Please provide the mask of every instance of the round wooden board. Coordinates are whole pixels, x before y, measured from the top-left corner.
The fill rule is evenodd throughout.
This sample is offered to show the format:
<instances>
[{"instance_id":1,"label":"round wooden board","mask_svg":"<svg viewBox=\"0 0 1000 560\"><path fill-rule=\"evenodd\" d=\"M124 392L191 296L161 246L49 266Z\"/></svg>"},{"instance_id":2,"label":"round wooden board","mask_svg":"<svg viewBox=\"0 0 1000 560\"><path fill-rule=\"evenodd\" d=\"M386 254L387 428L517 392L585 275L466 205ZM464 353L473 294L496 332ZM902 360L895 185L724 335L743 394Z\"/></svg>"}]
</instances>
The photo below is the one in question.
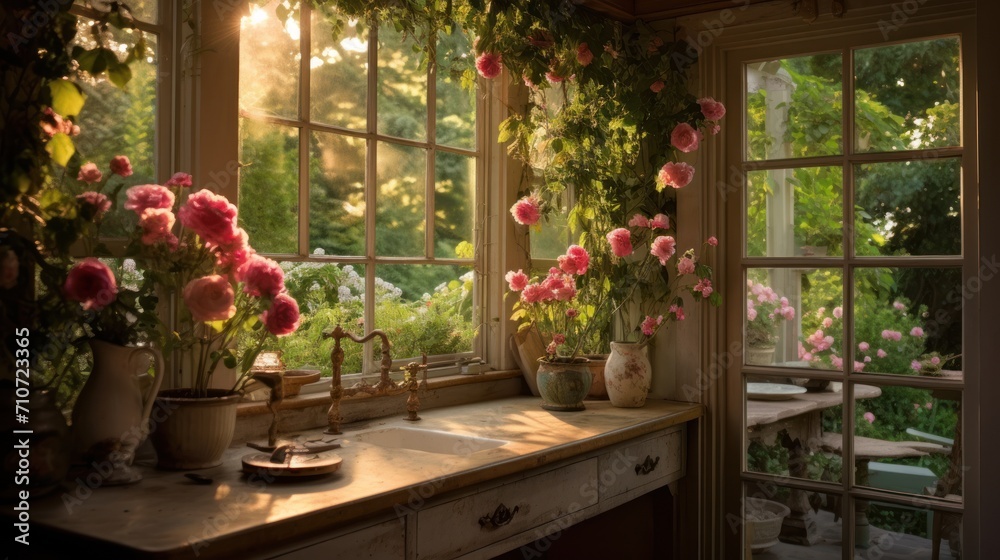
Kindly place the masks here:
<instances>
[{"instance_id":1,"label":"round wooden board","mask_svg":"<svg viewBox=\"0 0 1000 560\"><path fill-rule=\"evenodd\" d=\"M243 472L250 474L267 474L274 477L307 477L333 473L339 469L343 460L340 456L333 455L310 454L304 455L291 455L290 460L283 463L274 463L270 461L270 454L264 453L254 453L246 455L242 458Z\"/></svg>"}]
</instances>

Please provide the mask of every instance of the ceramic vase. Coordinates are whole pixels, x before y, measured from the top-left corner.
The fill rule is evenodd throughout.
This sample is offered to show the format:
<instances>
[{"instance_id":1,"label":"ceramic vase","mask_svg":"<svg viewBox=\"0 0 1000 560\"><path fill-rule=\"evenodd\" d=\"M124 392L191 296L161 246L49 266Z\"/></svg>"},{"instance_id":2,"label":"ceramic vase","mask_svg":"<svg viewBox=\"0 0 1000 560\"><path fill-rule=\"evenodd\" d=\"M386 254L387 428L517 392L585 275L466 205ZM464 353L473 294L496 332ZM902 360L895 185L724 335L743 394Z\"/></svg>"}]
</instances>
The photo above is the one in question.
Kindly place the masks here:
<instances>
[{"instance_id":1,"label":"ceramic vase","mask_svg":"<svg viewBox=\"0 0 1000 560\"><path fill-rule=\"evenodd\" d=\"M163 420L157 423L151 437L157 456L157 467L167 469L199 469L221 465L223 453L232 442L235 431L237 407L241 394L222 389L208 389L207 397L193 397L191 389L173 389L160 392L156 399L158 408L164 412Z\"/></svg>"},{"instance_id":2,"label":"ceramic vase","mask_svg":"<svg viewBox=\"0 0 1000 560\"><path fill-rule=\"evenodd\" d=\"M153 399L163 380L163 358L157 350L145 347L123 346L99 340L89 340L94 365L73 407L71 431L74 457L77 463L100 474L103 485L128 484L142 479L141 474L132 465L136 450L149 433L148 421L153 404ZM148 371L151 358L155 374L148 395L144 400L139 377Z\"/></svg>"},{"instance_id":3,"label":"ceramic vase","mask_svg":"<svg viewBox=\"0 0 1000 560\"><path fill-rule=\"evenodd\" d=\"M619 342L611 342L611 351L606 364L604 375L608 395L612 404L617 407L636 408L644 406L651 385L652 377L651 366L645 346L641 346L637 343Z\"/></svg>"},{"instance_id":4,"label":"ceramic vase","mask_svg":"<svg viewBox=\"0 0 1000 560\"><path fill-rule=\"evenodd\" d=\"M604 372L608 356L607 354L592 354L585 356L589 361L588 365L590 369L592 377L592 384L587 398L606 400L608 399L608 394L604 378Z\"/></svg>"},{"instance_id":5,"label":"ceramic vase","mask_svg":"<svg viewBox=\"0 0 1000 560\"><path fill-rule=\"evenodd\" d=\"M542 408L555 411L578 411L586 409L582 400L587 396L592 384L592 377L588 364L588 360L584 358L577 358L570 360L553 362L542 360L538 361L537 383L540 395L543 400Z\"/></svg>"}]
</instances>

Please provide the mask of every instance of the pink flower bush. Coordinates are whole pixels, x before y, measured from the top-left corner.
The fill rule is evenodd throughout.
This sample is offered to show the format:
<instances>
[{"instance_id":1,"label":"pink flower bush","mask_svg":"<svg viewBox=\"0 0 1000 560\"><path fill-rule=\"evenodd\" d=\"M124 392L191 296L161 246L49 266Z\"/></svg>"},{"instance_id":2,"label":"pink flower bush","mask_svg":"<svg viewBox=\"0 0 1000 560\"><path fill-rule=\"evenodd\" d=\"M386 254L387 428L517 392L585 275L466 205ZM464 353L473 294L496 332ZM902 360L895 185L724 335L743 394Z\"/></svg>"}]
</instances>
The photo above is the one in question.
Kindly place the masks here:
<instances>
[{"instance_id":1,"label":"pink flower bush","mask_svg":"<svg viewBox=\"0 0 1000 560\"><path fill-rule=\"evenodd\" d=\"M481 54L476 60L476 67L480 75L487 79L493 79L500 75L503 68L501 55L497 53L486 52Z\"/></svg>"},{"instance_id":2,"label":"pink flower bush","mask_svg":"<svg viewBox=\"0 0 1000 560\"><path fill-rule=\"evenodd\" d=\"M243 291L251 296L260 297L274 297L284 291L284 274L279 264L273 260L259 255L252 255L243 265L238 268L236 276L237 280L244 284Z\"/></svg>"},{"instance_id":3,"label":"pink flower bush","mask_svg":"<svg viewBox=\"0 0 1000 560\"><path fill-rule=\"evenodd\" d=\"M865 342L860 342L858 345L859 350L862 352L867 352L870 348L870 347L869 343Z\"/></svg>"},{"instance_id":4,"label":"pink flower bush","mask_svg":"<svg viewBox=\"0 0 1000 560\"><path fill-rule=\"evenodd\" d=\"M641 324L641 332L648 337L652 337L655 333L660 324L664 321L662 315L655 318L647 315Z\"/></svg>"},{"instance_id":5,"label":"pink flower bush","mask_svg":"<svg viewBox=\"0 0 1000 560\"><path fill-rule=\"evenodd\" d=\"M904 311L905 310L905 306L902 302L898 301L893 302L893 306L896 310L900 311Z\"/></svg>"},{"instance_id":6,"label":"pink flower bush","mask_svg":"<svg viewBox=\"0 0 1000 560\"><path fill-rule=\"evenodd\" d=\"M188 188L193 185L192 176L189 174L182 172L177 172L171 176L171 178L166 182L164 186L169 187L175 187Z\"/></svg>"},{"instance_id":7,"label":"pink flower bush","mask_svg":"<svg viewBox=\"0 0 1000 560\"><path fill-rule=\"evenodd\" d=\"M661 213L657 213L653 218L649 220L648 227L652 229L663 229L665 230L670 228L670 221L668 216Z\"/></svg>"},{"instance_id":8,"label":"pink flower bush","mask_svg":"<svg viewBox=\"0 0 1000 560\"><path fill-rule=\"evenodd\" d=\"M628 227L644 227L642 228L650 227L648 218L640 214L635 214L632 218L628 223Z\"/></svg>"},{"instance_id":9,"label":"pink flower bush","mask_svg":"<svg viewBox=\"0 0 1000 560\"><path fill-rule=\"evenodd\" d=\"M688 123L679 123L673 130L670 136L671 144L677 149L683 152L688 153L697 150L702 137L700 132L695 129Z\"/></svg>"},{"instance_id":10,"label":"pink flower bush","mask_svg":"<svg viewBox=\"0 0 1000 560\"><path fill-rule=\"evenodd\" d=\"M873 424L875 421L875 417L873 413L871 412L864 412L863 417L869 424Z\"/></svg>"},{"instance_id":11,"label":"pink flower bush","mask_svg":"<svg viewBox=\"0 0 1000 560\"><path fill-rule=\"evenodd\" d=\"M580 43L577 48L577 60L580 65L585 67L590 65L594 58L593 54L586 43Z\"/></svg>"},{"instance_id":12,"label":"pink flower bush","mask_svg":"<svg viewBox=\"0 0 1000 560\"><path fill-rule=\"evenodd\" d=\"M219 275L211 275L191 280L184 288L182 294L184 302L194 321L199 322L227 321L236 314L235 299L235 294L229 280Z\"/></svg>"},{"instance_id":13,"label":"pink flower bush","mask_svg":"<svg viewBox=\"0 0 1000 560\"><path fill-rule=\"evenodd\" d=\"M119 155L112 158L110 165L111 172L124 178L133 175L133 170L129 158L123 155Z\"/></svg>"},{"instance_id":14,"label":"pink flower bush","mask_svg":"<svg viewBox=\"0 0 1000 560\"><path fill-rule=\"evenodd\" d=\"M833 319L829 317L823 319L822 324L823 328L829 328L831 327L833 323Z\"/></svg>"},{"instance_id":15,"label":"pink flower bush","mask_svg":"<svg viewBox=\"0 0 1000 560\"><path fill-rule=\"evenodd\" d=\"M887 329L883 330L881 334L883 339L891 341L897 341L895 342L901 341L902 335L899 331L895 331Z\"/></svg>"},{"instance_id":16,"label":"pink flower bush","mask_svg":"<svg viewBox=\"0 0 1000 560\"><path fill-rule=\"evenodd\" d=\"M95 163L89 162L81 166L78 173L77 180L91 184L96 183L101 181L103 177L101 172Z\"/></svg>"},{"instance_id":17,"label":"pink flower bush","mask_svg":"<svg viewBox=\"0 0 1000 560\"><path fill-rule=\"evenodd\" d=\"M707 279L700 279L696 285L691 289L695 292L701 293L702 297L706 298L710 297L714 290L712 286L711 280Z\"/></svg>"},{"instance_id":18,"label":"pink flower bush","mask_svg":"<svg viewBox=\"0 0 1000 560\"><path fill-rule=\"evenodd\" d=\"M718 240L715 236L711 236L707 239L706 243L711 246L715 247L719 244Z\"/></svg>"},{"instance_id":19,"label":"pink flower bush","mask_svg":"<svg viewBox=\"0 0 1000 560\"><path fill-rule=\"evenodd\" d=\"M106 212L110 210L112 204L108 197L102 193L93 191L88 191L75 196L88 215L92 215L94 220L100 220Z\"/></svg>"},{"instance_id":20,"label":"pink flower bush","mask_svg":"<svg viewBox=\"0 0 1000 560\"><path fill-rule=\"evenodd\" d=\"M125 210L133 210L139 217L147 209L151 208L160 209L169 209L173 207L175 202L175 198L173 192L166 188L158 185L140 185L129 188L126 192L127 199L124 204Z\"/></svg>"},{"instance_id":21,"label":"pink flower bush","mask_svg":"<svg viewBox=\"0 0 1000 560\"><path fill-rule=\"evenodd\" d=\"M726 110L723 104L710 97L706 97L697 100L705 119L712 121L717 121L723 118L726 114Z\"/></svg>"},{"instance_id":22,"label":"pink flower bush","mask_svg":"<svg viewBox=\"0 0 1000 560\"><path fill-rule=\"evenodd\" d=\"M618 257L623 257L631 255L634 250L631 241L631 232L626 228L617 228L608 233L606 237L611 247L613 253Z\"/></svg>"},{"instance_id":23,"label":"pink flower bush","mask_svg":"<svg viewBox=\"0 0 1000 560\"><path fill-rule=\"evenodd\" d=\"M832 313L834 317L838 319L842 318L842 308L838 306L833 309Z\"/></svg>"},{"instance_id":24,"label":"pink flower bush","mask_svg":"<svg viewBox=\"0 0 1000 560\"><path fill-rule=\"evenodd\" d=\"M582 247L578 245L571 245L567 250L566 254L558 257L557 261L560 269L567 274L576 275L585 275L589 267L590 257L586 250Z\"/></svg>"},{"instance_id":25,"label":"pink flower bush","mask_svg":"<svg viewBox=\"0 0 1000 560\"><path fill-rule=\"evenodd\" d=\"M650 90L655 93L658 93L664 89L665 85L662 80L655 80L650 86Z\"/></svg>"},{"instance_id":26,"label":"pink flower bush","mask_svg":"<svg viewBox=\"0 0 1000 560\"><path fill-rule=\"evenodd\" d=\"M513 205L510 211L516 222L521 225L530 226L538 222L541 215L541 199L536 195L530 195L522 198Z\"/></svg>"},{"instance_id":27,"label":"pink flower bush","mask_svg":"<svg viewBox=\"0 0 1000 560\"><path fill-rule=\"evenodd\" d=\"M877 357L880 358L884 358L888 355L886 351L880 348L879 348L876 353Z\"/></svg>"},{"instance_id":28,"label":"pink flower bush","mask_svg":"<svg viewBox=\"0 0 1000 560\"><path fill-rule=\"evenodd\" d=\"M505 279L508 283L510 290L514 292L520 292L529 284L529 277L520 269L517 271L510 271L505 275Z\"/></svg>"},{"instance_id":29,"label":"pink flower bush","mask_svg":"<svg viewBox=\"0 0 1000 560\"><path fill-rule=\"evenodd\" d=\"M922 328L918 326L919 327L913 327L910 332L911 336L919 338L924 336L924 332Z\"/></svg>"},{"instance_id":30,"label":"pink flower bush","mask_svg":"<svg viewBox=\"0 0 1000 560\"><path fill-rule=\"evenodd\" d=\"M274 297L271 304L271 307L261 314L260 319L270 333L279 337L288 335L296 331L300 323L300 312L296 300L286 293L281 293Z\"/></svg>"},{"instance_id":31,"label":"pink flower bush","mask_svg":"<svg viewBox=\"0 0 1000 560\"><path fill-rule=\"evenodd\" d=\"M667 162L660 170L657 177L658 183L665 186L670 186L676 189L682 188L687 185L692 181L695 171L693 167L683 162L679 163Z\"/></svg>"},{"instance_id":32,"label":"pink flower bush","mask_svg":"<svg viewBox=\"0 0 1000 560\"><path fill-rule=\"evenodd\" d=\"M666 261L670 259L675 254L676 248L676 242L674 238L670 236L658 236L653 241L650 248L651 254L658 258L661 265L666 265Z\"/></svg>"},{"instance_id":33,"label":"pink flower bush","mask_svg":"<svg viewBox=\"0 0 1000 560\"><path fill-rule=\"evenodd\" d=\"M674 315L676 321L683 321L685 318L685 314L682 306L675 304L671 304L668 310L668 312Z\"/></svg>"},{"instance_id":34,"label":"pink flower bush","mask_svg":"<svg viewBox=\"0 0 1000 560\"><path fill-rule=\"evenodd\" d=\"M142 231L141 242L147 245L154 245L158 243L164 243L172 249L176 249L178 242L177 238L172 231L175 221L175 217L173 213L170 209L162 208L147 208L141 213L139 221L139 226Z\"/></svg>"},{"instance_id":35,"label":"pink flower bush","mask_svg":"<svg viewBox=\"0 0 1000 560\"><path fill-rule=\"evenodd\" d=\"M694 261L686 256L678 260L677 265L678 273L683 275L688 274L693 274L696 269Z\"/></svg>"},{"instance_id":36,"label":"pink flower bush","mask_svg":"<svg viewBox=\"0 0 1000 560\"><path fill-rule=\"evenodd\" d=\"M96 258L90 257L82 260L71 268L63 285L63 293L68 300L80 302L85 310L100 311L115 301L118 293L117 282L113 273L108 266Z\"/></svg>"},{"instance_id":37,"label":"pink flower bush","mask_svg":"<svg viewBox=\"0 0 1000 560\"><path fill-rule=\"evenodd\" d=\"M190 229L198 235L207 243L219 246L226 246L231 244L239 238L239 232L236 226L237 208L224 197L207 190L200 190L190 195L185 203L178 212L178 218L183 226Z\"/></svg>"}]
</instances>

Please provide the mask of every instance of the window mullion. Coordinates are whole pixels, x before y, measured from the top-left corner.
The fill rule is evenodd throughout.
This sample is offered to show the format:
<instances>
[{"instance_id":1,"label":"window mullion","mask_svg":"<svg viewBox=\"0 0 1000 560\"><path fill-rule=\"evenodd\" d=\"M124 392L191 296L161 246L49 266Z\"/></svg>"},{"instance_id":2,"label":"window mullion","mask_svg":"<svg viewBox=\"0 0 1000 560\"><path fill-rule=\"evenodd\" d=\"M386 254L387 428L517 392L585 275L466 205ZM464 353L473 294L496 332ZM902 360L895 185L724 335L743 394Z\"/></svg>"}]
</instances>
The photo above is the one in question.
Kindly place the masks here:
<instances>
[{"instance_id":1,"label":"window mullion","mask_svg":"<svg viewBox=\"0 0 1000 560\"><path fill-rule=\"evenodd\" d=\"M375 327L375 248L377 196L377 114L378 76L378 31L374 21L369 21L368 62L368 71L367 127L368 133L365 190L365 244L366 264L365 269L364 330L369 330ZM362 374L374 371L374 362L372 357L373 342L365 342L362 366Z\"/></svg>"},{"instance_id":2,"label":"window mullion","mask_svg":"<svg viewBox=\"0 0 1000 560\"><path fill-rule=\"evenodd\" d=\"M856 513L850 493L855 484L854 423L855 413L854 382L852 377L854 354L853 326L854 268L852 264L855 260L854 182L853 166L850 161L854 151L854 79L852 50L848 48L842 51L842 138L843 164L842 173L843 233L842 242L844 259L842 277L844 282L842 299L843 303L843 368L844 382L841 389L844 400L842 423L842 469L841 482L848 498L840 502L846 505L842 553L843 560L852 559L854 553Z\"/></svg>"},{"instance_id":3,"label":"window mullion","mask_svg":"<svg viewBox=\"0 0 1000 560\"><path fill-rule=\"evenodd\" d=\"M298 217L298 254L304 256L309 253L309 223L310 213L309 208L310 176L309 172L310 140L311 133L308 124L310 120L311 108L311 9L308 3L300 3L300 69L299 116L304 124L299 129L299 191L298 204L299 208Z\"/></svg>"},{"instance_id":4,"label":"window mullion","mask_svg":"<svg viewBox=\"0 0 1000 560\"><path fill-rule=\"evenodd\" d=\"M425 255L429 258L434 258L435 206L436 176L435 172L436 156L436 61L428 57L426 101L427 111L427 136L429 147L426 156L425 183ZM435 45L437 37L431 35L428 39L431 47L430 52L436 53Z\"/></svg>"}]
</instances>

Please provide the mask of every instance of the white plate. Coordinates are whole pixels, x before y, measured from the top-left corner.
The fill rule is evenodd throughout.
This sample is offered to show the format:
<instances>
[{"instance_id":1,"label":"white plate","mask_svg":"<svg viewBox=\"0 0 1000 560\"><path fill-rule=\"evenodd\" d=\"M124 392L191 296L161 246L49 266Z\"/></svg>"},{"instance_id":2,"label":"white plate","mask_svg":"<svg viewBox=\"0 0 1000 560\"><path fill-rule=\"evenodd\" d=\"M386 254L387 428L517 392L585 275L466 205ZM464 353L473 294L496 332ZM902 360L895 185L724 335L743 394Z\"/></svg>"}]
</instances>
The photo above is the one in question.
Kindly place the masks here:
<instances>
[{"instance_id":1,"label":"white plate","mask_svg":"<svg viewBox=\"0 0 1000 560\"><path fill-rule=\"evenodd\" d=\"M749 399L762 400L783 400L790 399L799 394L805 393L807 389L795 385L775 383L747 383L747 396Z\"/></svg>"}]
</instances>

